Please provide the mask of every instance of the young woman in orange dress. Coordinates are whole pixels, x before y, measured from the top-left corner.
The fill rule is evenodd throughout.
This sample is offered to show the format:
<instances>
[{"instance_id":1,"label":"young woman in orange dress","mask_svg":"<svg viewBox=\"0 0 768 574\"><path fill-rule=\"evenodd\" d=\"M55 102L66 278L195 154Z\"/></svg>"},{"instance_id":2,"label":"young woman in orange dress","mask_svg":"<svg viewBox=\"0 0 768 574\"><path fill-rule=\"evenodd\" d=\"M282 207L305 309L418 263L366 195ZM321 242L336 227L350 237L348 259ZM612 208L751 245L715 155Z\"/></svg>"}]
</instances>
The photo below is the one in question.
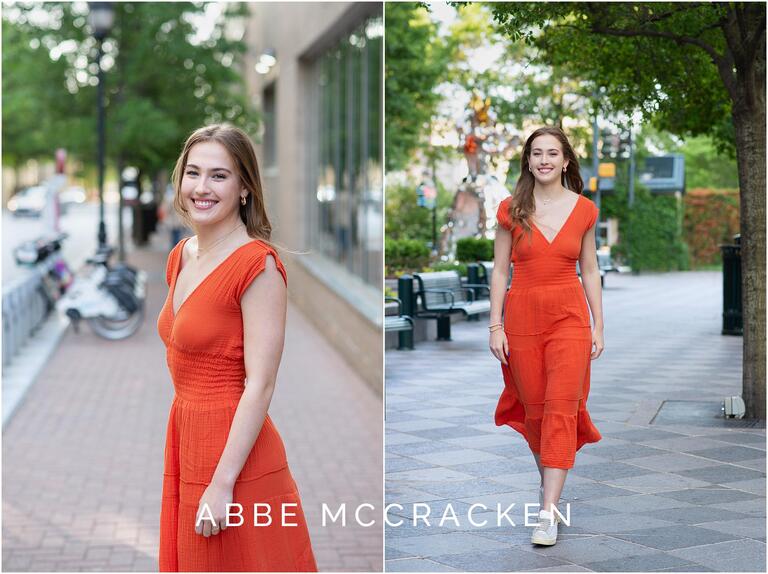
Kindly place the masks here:
<instances>
[{"instance_id":1,"label":"young woman in orange dress","mask_svg":"<svg viewBox=\"0 0 768 574\"><path fill-rule=\"evenodd\" d=\"M159 571L317 571L299 493L288 466L283 442L268 413L283 348L287 300L285 270L270 240L271 228L264 204L258 166L252 143L243 131L227 125L213 125L196 130L187 140L174 170L175 207L196 234L179 242L169 254L166 278L170 289L158 320L158 331L167 349L167 361L175 392L167 427L162 500L159 563Z\"/></svg>"},{"instance_id":2,"label":"young woman in orange dress","mask_svg":"<svg viewBox=\"0 0 768 574\"><path fill-rule=\"evenodd\" d=\"M589 390L591 361L598 358L604 349L601 285L596 253L595 227L599 212L594 203L582 195L583 185L576 156L564 133L554 126L535 130L525 143L521 161L521 174L512 196L505 199L498 208L493 271L491 285L490 350L501 363L504 386L495 414L496 425L507 424L524 436L532 452L541 476L539 521L532 534L533 544L553 545L556 541L559 516L556 510L568 471L574 465L576 452L585 444L599 441L602 437L592 422L586 408ZM511 285L507 288L510 264L513 264ZM580 281L575 267L578 261L581 275Z\"/></svg>"}]
</instances>

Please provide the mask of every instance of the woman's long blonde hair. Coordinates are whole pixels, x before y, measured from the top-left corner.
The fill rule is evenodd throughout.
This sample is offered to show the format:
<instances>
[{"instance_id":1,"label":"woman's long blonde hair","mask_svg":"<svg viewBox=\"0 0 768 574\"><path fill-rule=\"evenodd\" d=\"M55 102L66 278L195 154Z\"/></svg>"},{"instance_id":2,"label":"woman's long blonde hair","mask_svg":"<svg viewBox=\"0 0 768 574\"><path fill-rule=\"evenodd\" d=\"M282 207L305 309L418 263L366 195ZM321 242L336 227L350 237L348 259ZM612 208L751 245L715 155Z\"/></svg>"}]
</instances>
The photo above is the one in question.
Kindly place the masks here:
<instances>
[{"instance_id":1,"label":"woman's long blonde hair","mask_svg":"<svg viewBox=\"0 0 768 574\"><path fill-rule=\"evenodd\" d=\"M174 207L187 224L189 224L188 210L184 208L181 196L181 183L188 159L189 151L195 144L212 141L220 144L227 150L235 165L236 173L248 193L245 205L239 205L239 216L245 225L249 237L270 242L272 228L266 212L258 163L252 142L245 132L238 128L227 124L213 124L197 129L187 139L173 171L172 178L174 189Z\"/></svg>"},{"instance_id":2,"label":"woman's long blonde hair","mask_svg":"<svg viewBox=\"0 0 768 574\"><path fill-rule=\"evenodd\" d=\"M568 162L567 170L561 174L561 183L570 190L578 194L582 194L583 186L578 160L565 134L560 128L552 126L547 126L536 129L528 138L524 146L521 158L521 172L512 196L508 214L513 228L516 223L531 238L532 230L529 220L535 210L535 206L533 194L535 179L529 168L529 160L533 141L538 137L544 135L551 135L557 138L561 145L564 157ZM513 242L512 249L523 235L519 234Z\"/></svg>"}]
</instances>

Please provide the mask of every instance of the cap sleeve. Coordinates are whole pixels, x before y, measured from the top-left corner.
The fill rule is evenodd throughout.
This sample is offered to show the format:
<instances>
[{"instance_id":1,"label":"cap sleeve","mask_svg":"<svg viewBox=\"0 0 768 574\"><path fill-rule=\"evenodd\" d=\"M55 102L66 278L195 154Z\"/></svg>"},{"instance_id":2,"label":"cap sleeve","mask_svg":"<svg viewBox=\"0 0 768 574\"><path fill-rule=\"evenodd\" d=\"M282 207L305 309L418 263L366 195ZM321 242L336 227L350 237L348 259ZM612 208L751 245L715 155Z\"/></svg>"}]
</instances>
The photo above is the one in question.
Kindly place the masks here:
<instances>
[{"instance_id":1,"label":"cap sleeve","mask_svg":"<svg viewBox=\"0 0 768 574\"><path fill-rule=\"evenodd\" d=\"M236 282L235 291L236 300L239 302L243 295L255 278L265 270L268 257L273 256L277 268L287 287L287 274L282 262L274 248L266 245L259 241L255 241L253 249L248 249L245 256L241 262L241 272Z\"/></svg>"},{"instance_id":2,"label":"cap sleeve","mask_svg":"<svg viewBox=\"0 0 768 574\"><path fill-rule=\"evenodd\" d=\"M590 201L590 205L591 209L588 218L587 229L591 229L597 221L599 214L599 210L594 202Z\"/></svg>"},{"instance_id":3,"label":"cap sleeve","mask_svg":"<svg viewBox=\"0 0 768 574\"><path fill-rule=\"evenodd\" d=\"M511 222L509 215L509 202L511 201L511 197L508 197L500 203L499 208L498 206L496 217L498 225L502 227L507 230L511 230L512 227Z\"/></svg>"}]
</instances>

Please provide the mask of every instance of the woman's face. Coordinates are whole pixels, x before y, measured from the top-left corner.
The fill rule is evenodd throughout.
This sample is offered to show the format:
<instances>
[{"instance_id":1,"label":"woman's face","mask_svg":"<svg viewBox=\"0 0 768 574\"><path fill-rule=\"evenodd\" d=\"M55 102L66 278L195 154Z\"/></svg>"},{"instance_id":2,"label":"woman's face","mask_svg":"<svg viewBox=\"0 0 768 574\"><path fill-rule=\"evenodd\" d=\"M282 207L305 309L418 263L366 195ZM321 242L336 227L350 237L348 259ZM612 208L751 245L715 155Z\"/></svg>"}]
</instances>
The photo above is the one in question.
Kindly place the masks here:
<instances>
[{"instance_id":1,"label":"woman's face","mask_svg":"<svg viewBox=\"0 0 768 574\"><path fill-rule=\"evenodd\" d=\"M529 158L529 165L533 175L536 180L541 183L551 183L560 180L564 168L568 163L563 154L561 143L555 136L549 135L542 135L535 138L532 143Z\"/></svg>"},{"instance_id":2,"label":"woman's face","mask_svg":"<svg viewBox=\"0 0 768 574\"><path fill-rule=\"evenodd\" d=\"M180 189L183 204L186 209L193 224L198 225L208 225L222 222L237 217L241 196L246 194L227 149L217 142L209 141L195 144L189 151Z\"/></svg>"}]
</instances>

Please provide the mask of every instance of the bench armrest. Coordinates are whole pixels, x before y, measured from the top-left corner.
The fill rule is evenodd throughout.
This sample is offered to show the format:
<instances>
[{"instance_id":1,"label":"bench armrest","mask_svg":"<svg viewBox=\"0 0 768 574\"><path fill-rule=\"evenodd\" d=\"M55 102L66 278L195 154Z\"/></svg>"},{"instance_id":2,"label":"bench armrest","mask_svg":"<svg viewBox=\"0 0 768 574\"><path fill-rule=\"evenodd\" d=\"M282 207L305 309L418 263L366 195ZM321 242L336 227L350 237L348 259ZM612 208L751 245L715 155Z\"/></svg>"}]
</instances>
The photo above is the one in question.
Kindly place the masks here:
<instances>
[{"instance_id":1,"label":"bench armrest","mask_svg":"<svg viewBox=\"0 0 768 574\"><path fill-rule=\"evenodd\" d=\"M460 290L465 292L468 300L470 302L474 302L475 300L475 294L473 290L465 285L462 285L461 289Z\"/></svg>"},{"instance_id":2,"label":"bench armrest","mask_svg":"<svg viewBox=\"0 0 768 574\"><path fill-rule=\"evenodd\" d=\"M401 316L402 314L402 300L398 298L392 297L385 297L385 302L393 302L397 303L398 307L398 315Z\"/></svg>"},{"instance_id":3,"label":"bench armrest","mask_svg":"<svg viewBox=\"0 0 768 574\"><path fill-rule=\"evenodd\" d=\"M486 284L472 284L466 283L468 284L463 284L463 287L467 288L480 289L485 289L489 291L490 293L490 287Z\"/></svg>"}]
</instances>

